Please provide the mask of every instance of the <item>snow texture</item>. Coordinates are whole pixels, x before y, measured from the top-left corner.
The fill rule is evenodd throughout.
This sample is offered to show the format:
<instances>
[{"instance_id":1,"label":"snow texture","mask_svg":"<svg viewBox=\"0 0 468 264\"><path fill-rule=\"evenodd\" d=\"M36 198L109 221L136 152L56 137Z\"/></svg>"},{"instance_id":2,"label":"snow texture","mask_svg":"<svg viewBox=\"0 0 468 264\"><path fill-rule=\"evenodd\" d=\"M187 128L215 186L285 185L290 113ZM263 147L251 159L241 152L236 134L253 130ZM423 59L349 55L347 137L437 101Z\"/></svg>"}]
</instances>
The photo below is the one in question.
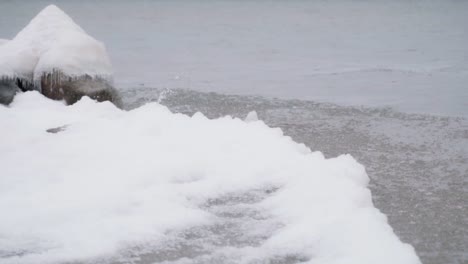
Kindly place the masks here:
<instances>
[{"instance_id":1,"label":"snow texture","mask_svg":"<svg viewBox=\"0 0 468 264\"><path fill-rule=\"evenodd\" d=\"M2 45L6 44L9 40L5 39L0 39L0 45Z\"/></svg>"},{"instance_id":2,"label":"snow texture","mask_svg":"<svg viewBox=\"0 0 468 264\"><path fill-rule=\"evenodd\" d=\"M0 263L48 263L82 261L109 257L124 249L161 241L172 231L183 231L194 227L213 224L217 217L205 207L226 196L259 190L266 196L261 201L250 205L262 215L279 223L278 228L264 235L267 239L255 247L236 248L243 251L236 263L256 263L271 256L299 255L305 263L336 264L340 263L401 264L420 263L412 247L401 242L393 232L384 215L373 206L365 168L348 155L327 159L319 152L315 152L285 136L280 129L267 127L262 121L247 122L227 116L219 119L209 119L200 113L189 116L171 113L167 108L157 103L150 103L131 111L120 110L108 102L97 103L86 97L71 107L48 99L35 92L26 92L16 96L10 107L0 106L0 118L2 125L0 147L0 211L4 213L0 219Z\"/></svg>"},{"instance_id":3,"label":"snow texture","mask_svg":"<svg viewBox=\"0 0 468 264\"><path fill-rule=\"evenodd\" d=\"M111 80L112 74L112 67L104 45L100 42L91 37L66 14L54 5L49 5L44 9L22 30L18 33L14 39L0 46L0 77L7 78L11 78L18 77L31 82L40 80L42 74L58 70L71 77L79 77L85 75L96 76Z\"/></svg>"}]
</instances>

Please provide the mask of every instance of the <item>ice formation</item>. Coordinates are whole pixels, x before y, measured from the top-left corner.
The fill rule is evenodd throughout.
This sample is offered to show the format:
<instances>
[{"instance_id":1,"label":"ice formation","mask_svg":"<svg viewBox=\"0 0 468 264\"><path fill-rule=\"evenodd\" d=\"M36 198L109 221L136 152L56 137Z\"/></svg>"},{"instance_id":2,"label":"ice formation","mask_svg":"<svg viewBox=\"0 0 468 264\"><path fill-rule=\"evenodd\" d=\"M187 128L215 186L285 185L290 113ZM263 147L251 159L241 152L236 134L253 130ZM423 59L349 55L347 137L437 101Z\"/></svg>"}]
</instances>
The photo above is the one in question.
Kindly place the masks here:
<instances>
[{"instance_id":1,"label":"ice formation","mask_svg":"<svg viewBox=\"0 0 468 264\"><path fill-rule=\"evenodd\" d=\"M264 240L260 245L224 249L228 257L237 258L235 263L258 263L272 256L300 255L304 263L415 264L420 262L412 247L401 242L393 232L384 215L374 208L367 185L369 180L363 167L348 155L327 159L319 152L315 152L285 136L280 129L270 128L261 121L249 122L228 117L211 120L199 113L191 117L173 113L155 102L130 111L123 111L108 103L97 103L85 97L71 107L48 99L33 91L17 95L9 108L0 105L0 118L2 126L0 146L0 212L0 263L49 263L83 261L109 257L127 248L142 248L145 244L162 241L174 230L187 230L199 226L209 226L218 218L207 210L207 205L232 194L242 194L259 189L264 197L261 201L245 203L279 225L275 229L264 234ZM236 256L228 256L230 252L238 252Z\"/></svg>"},{"instance_id":2,"label":"ice formation","mask_svg":"<svg viewBox=\"0 0 468 264\"><path fill-rule=\"evenodd\" d=\"M248 113L244 120L244 121L249 122L259 121L258 120L258 116L256 111L252 111Z\"/></svg>"},{"instance_id":3,"label":"ice formation","mask_svg":"<svg viewBox=\"0 0 468 264\"><path fill-rule=\"evenodd\" d=\"M41 81L44 76L51 75L58 82L63 79L70 80L80 79L84 77L102 80L108 83L112 84L112 67L104 45L90 36L67 15L55 5L50 5L44 9L21 31L17 34L13 40L6 42L0 46L0 79L13 82L20 80L29 85L31 89L41 90L44 85Z\"/></svg>"}]
</instances>

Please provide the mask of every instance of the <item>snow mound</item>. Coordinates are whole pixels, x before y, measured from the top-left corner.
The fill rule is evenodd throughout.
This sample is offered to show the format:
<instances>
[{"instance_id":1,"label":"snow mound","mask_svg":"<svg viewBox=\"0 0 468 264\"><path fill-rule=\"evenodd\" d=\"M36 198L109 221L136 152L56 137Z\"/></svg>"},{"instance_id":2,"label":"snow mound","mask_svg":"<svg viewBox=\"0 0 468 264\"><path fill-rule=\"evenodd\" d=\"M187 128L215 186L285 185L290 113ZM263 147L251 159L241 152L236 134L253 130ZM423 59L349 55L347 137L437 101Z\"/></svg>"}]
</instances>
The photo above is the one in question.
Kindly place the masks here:
<instances>
[{"instance_id":1,"label":"snow mound","mask_svg":"<svg viewBox=\"0 0 468 264\"><path fill-rule=\"evenodd\" d=\"M7 43L9 40L5 39L0 39L0 46Z\"/></svg>"},{"instance_id":2,"label":"snow mound","mask_svg":"<svg viewBox=\"0 0 468 264\"><path fill-rule=\"evenodd\" d=\"M0 118L2 125L0 147L0 212L0 263L46 263L88 261L109 257L127 248L163 240L174 230L182 231L199 226L209 226L218 217L206 208L227 196L261 189L265 199L247 204L279 224L273 232L263 234L264 240L259 245L225 249L226 254L234 250L244 250L235 263L258 263L272 256L285 256L298 255L307 263L336 264L340 263L401 264L420 263L412 247L401 242L393 232L386 219L372 204L371 194L367 187L368 179L364 167L348 155L327 159L319 152L315 152L283 135L280 129L267 127L262 121L248 122L228 117L211 120L199 113L192 117L173 113L155 102L131 111L120 110L108 102L97 103L85 97L72 106L48 99L35 92L27 92L16 97L10 107L0 106Z\"/></svg>"},{"instance_id":3,"label":"snow mound","mask_svg":"<svg viewBox=\"0 0 468 264\"><path fill-rule=\"evenodd\" d=\"M13 40L7 42L0 46L0 77L6 78L7 77L12 78L19 77L31 82L39 80L42 74L58 70L71 77L77 77L85 75L94 76L111 79L112 75L112 67L104 45L100 42L91 37L66 14L53 4L44 9L21 31L17 34Z\"/></svg>"}]
</instances>

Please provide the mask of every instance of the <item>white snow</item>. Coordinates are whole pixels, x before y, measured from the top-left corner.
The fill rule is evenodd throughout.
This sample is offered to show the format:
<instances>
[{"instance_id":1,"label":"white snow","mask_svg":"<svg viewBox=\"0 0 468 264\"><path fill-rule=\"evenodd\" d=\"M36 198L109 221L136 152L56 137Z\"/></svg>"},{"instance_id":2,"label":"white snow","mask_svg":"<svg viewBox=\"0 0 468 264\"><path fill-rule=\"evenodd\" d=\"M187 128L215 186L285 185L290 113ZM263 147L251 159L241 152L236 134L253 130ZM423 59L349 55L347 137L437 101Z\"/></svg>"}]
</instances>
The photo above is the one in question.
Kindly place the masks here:
<instances>
[{"instance_id":1,"label":"white snow","mask_svg":"<svg viewBox=\"0 0 468 264\"><path fill-rule=\"evenodd\" d=\"M199 113L192 117L172 113L164 106L152 103L131 111L119 110L110 103L97 103L86 97L72 107L45 98L37 92L28 92L16 96L10 107L0 106L0 119L2 123L0 146L0 212L0 263L53 263L63 261L79 261L116 254L119 250L147 242L159 240L172 230L182 230L201 225L209 225L216 217L202 206L209 200L233 193L241 193L251 190L279 188L253 207L282 225L257 248L246 248L240 263L247 263L273 255L301 254L309 259L308 263L334 264L343 263L375 264L420 263L412 247L401 242L393 232L384 215L373 206L365 168L348 155L327 159L319 152L311 152L306 146L294 142L279 129L267 127L262 121L248 122L228 117L211 120ZM64 131L48 134L47 129L64 126Z\"/></svg>"},{"instance_id":2,"label":"white snow","mask_svg":"<svg viewBox=\"0 0 468 264\"><path fill-rule=\"evenodd\" d=\"M74 77L86 74L111 79L112 73L112 67L104 45L100 42L91 37L66 14L54 5L49 5L44 9L22 30L18 33L14 39L0 46L0 76L5 77L11 77L18 76L31 81L39 79L44 72L51 72L53 69L60 70L67 75Z\"/></svg>"},{"instance_id":3,"label":"white snow","mask_svg":"<svg viewBox=\"0 0 468 264\"><path fill-rule=\"evenodd\" d=\"M0 39L0 45L6 44L9 40L7 39Z\"/></svg>"}]
</instances>

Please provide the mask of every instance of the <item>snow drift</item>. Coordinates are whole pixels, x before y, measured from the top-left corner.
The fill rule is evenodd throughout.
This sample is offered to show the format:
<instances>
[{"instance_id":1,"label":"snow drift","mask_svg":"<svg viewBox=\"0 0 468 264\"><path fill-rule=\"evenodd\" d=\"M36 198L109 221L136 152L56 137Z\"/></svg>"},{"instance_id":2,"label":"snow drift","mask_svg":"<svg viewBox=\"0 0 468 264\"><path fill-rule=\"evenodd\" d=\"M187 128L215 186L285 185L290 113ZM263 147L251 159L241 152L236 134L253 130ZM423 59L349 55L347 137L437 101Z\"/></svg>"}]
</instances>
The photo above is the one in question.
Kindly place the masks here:
<instances>
[{"instance_id":1,"label":"snow drift","mask_svg":"<svg viewBox=\"0 0 468 264\"><path fill-rule=\"evenodd\" d=\"M264 199L248 205L279 224L277 228L262 235L265 239L259 245L225 249L228 255L233 249L243 251L237 256L236 263L257 263L276 255L300 255L304 262L325 264L338 263L401 264L420 263L412 247L399 241L383 215L373 206L370 192L366 186L369 180L363 167L348 154L327 160L320 152L311 152L306 146L294 142L279 129L267 127L263 122L250 117L248 122L228 117L211 120L198 113L191 117L173 113L155 102L131 111L123 111L108 103L98 103L86 98L71 106L45 98L35 91L17 95L10 107L0 106L0 118L2 125L0 147L0 212L0 263L52 263L106 259L125 249L159 241L175 230L186 230L198 226L209 226L217 218L206 208L206 204L231 194L241 194L254 190L261 190Z\"/></svg>"},{"instance_id":2,"label":"snow drift","mask_svg":"<svg viewBox=\"0 0 468 264\"><path fill-rule=\"evenodd\" d=\"M56 95L64 81L70 82L81 78L95 79L112 84L112 67L104 45L90 36L66 14L53 4L44 9L22 30L17 34L13 40L0 44L0 79L12 82L19 80L30 87L24 89L23 85L19 85L22 90L28 90L33 89L42 90L45 95L54 99L64 99L62 94ZM55 75L54 80L57 85L53 86L49 83L42 81L46 75ZM99 84L92 89L100 89ZM55 92L45 93L51 89ZM81 87L73 87L74 91Z\"/></svg>"}]
</instances>

